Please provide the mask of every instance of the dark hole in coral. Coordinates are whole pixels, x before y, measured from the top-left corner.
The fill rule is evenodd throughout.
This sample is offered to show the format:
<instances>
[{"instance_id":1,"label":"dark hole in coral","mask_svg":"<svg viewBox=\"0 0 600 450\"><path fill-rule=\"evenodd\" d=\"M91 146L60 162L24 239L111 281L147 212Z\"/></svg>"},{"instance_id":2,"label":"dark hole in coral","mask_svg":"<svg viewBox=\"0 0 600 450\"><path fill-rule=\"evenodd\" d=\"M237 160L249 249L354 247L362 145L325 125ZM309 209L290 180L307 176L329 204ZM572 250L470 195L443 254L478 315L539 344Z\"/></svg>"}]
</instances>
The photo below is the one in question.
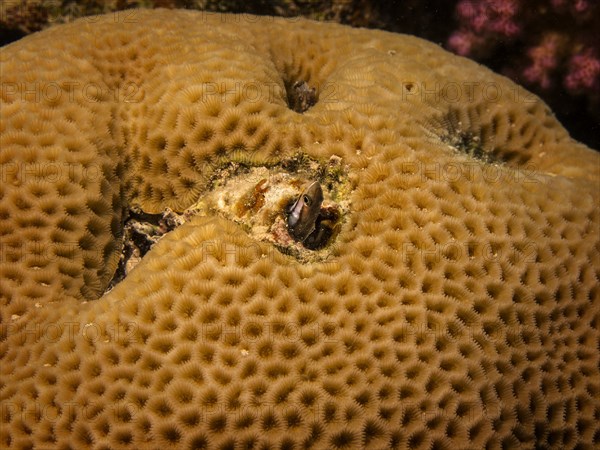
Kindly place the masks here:
<instances>
[{"instance_id":1,"label":"dark hole in coral","mask_svg":"<svg viewBox=\"0 0 600 450\"><path fill-rule=\"evenodd\" d=\"M339 223L340 215L338 210L334 207L323 207L321 210L315 224L315 230L307 237L303 243L305 247L311 250L317 250L323 248L332 241L334 236L339 232Z\"/></svg>"},{"instance_id":2,"label":"dark hole in coral","mask_svg":"<svg viewBox=\"0 0 600 450\"><path fill-rule=\"evenodd\" d=\"M303 81L297 81L290 85L286 84L287 100L289 108L298 113L303 113L316 104L317 100L317 89L309 86L307 82Z\"/></svg>"},{"instance_id":3,"label":"dark hole in coral","mask_svg":"<svg viewBox=\"0 0 600 450\"><path fill-rule=\"evenodd\" d=\"M324 248L333 241L339 232L341 226L340 222L341 214L337 205L322 205L315 221L315 230L300 243L306 248L310 250L319 250ZM292 207L296 200L294 197L284 206L285 215L290 214ZM292 236L296 241L300 241Z\"/></svg>"},{"instance_id":4,"label":"dark hole in coral","mask_svg":"<svg viewBox=\"0 0 600 450\"><path fill-rule=\"evenodd\" d=\"M176 213L168 209L164 213L158 214L148 214L136 208L132 208L126 212L126 218L123 231L123 245L117 269L107 288L107 292L111 290L115 285L122 281L135 265L156 243L163 235L179 226L183 222Z\"/></svg>"}]
</instances>

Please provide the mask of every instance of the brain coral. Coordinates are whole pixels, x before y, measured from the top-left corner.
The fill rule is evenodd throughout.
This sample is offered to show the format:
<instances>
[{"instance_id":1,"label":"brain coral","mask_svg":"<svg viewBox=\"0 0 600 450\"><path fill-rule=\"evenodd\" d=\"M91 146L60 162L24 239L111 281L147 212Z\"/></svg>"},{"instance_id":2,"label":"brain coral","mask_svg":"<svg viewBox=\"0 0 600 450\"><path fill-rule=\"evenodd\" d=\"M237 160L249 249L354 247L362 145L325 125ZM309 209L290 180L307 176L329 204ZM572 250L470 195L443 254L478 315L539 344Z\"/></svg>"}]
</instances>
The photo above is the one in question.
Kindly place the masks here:
<instances>
[{"instance_id":1,"label":"brain coral","mask_svg":"<svg viewBox=\"0 0 600 450\"><path fill-rule=\"evenodd\" d=\"M308 21L158 10L137 11L80 20L35 34L2 49L0 232L2 241L0 370L1 448L331 448L589 448L600 445L600 276L599 209L600 155L572 140L540 99L482 67L414 37ZM332 156L343 160L351 186L350 206L326 261L303 262L253 238L245 229L217 214L198 215L164 237L119 285L104 293L118 263L124 217L133 206L147 213L186 209L213 187L213 176L227 161L244 159L246 165L271 167L296 153L325 165ZM289 108L290 96L299 81L316 90L316 103L303 112Z\"/></svg>"}]
</instances>

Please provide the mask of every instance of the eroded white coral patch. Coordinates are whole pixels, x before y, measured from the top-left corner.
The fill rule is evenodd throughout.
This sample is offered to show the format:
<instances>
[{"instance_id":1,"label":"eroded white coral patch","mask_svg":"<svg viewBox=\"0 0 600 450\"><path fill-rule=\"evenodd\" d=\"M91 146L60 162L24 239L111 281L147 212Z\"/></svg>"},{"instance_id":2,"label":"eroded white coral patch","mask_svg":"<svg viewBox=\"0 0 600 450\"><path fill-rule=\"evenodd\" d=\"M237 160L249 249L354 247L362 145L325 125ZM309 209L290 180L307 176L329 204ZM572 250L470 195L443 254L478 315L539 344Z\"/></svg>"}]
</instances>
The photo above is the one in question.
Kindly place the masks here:
<instances>
[{"instance_id":1,"label":"eroded white coral patch","mask_svg":"<svg viewBox=\"0 0 600 450\"><path fill-rule=\"evenodd\" d=\"M349 183L343 173L342 161L338 158L331 158L323 167L313 161L307 162L299 169L293 172L286 171L283 164L272 167L241 167L234 171L223 169L223 177L217 176L211 188L193 205L183 214L188 217L198 215L218 215L239 224L254 239L272 244L280 251L304 262L316 261L328 258L332 253L336 235L350 209L349 195L350 191ZM288 232L287 217L290 205L296 200L306 186L314 181L321 182L324 196L321 211L330 218L324 226L330 227L328 239L316 250L307 248L300 242L293 239Z\"/></svg>"}]
</instances>

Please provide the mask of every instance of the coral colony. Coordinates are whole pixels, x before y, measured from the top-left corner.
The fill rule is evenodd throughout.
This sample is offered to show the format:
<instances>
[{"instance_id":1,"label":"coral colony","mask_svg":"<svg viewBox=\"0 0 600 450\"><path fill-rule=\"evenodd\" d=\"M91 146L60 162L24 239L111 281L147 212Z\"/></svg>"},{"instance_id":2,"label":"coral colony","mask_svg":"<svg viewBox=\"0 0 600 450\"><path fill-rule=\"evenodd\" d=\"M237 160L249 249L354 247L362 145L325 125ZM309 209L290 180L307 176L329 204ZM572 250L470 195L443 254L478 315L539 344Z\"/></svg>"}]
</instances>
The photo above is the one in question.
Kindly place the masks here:
<instances>
[{"instance_id":1,"label":"coral colony","mask_svg":"<svg viewBox=\"0 0 600 450\"><path fill-rule=\"evenodd\" d=\"M136 10L51 27L0 49L2 79L0 100L0 447L4 449L364 449L596 448L600 447L600 190L600 154L571 138L545 103L505 77L417 37L306 20L166 10ZM519 2L471 2L478 29L514 36L522 25L512 19ZM566 77L572 88L587 89L591 54L583 47L571 60L581 74ZM531 76L538 79L555 61L541 58ZM549 49L561 47L561 36L543 41ZM468 52L487 39L485 32L467 48Z\"/></svg>"}]
</instances>

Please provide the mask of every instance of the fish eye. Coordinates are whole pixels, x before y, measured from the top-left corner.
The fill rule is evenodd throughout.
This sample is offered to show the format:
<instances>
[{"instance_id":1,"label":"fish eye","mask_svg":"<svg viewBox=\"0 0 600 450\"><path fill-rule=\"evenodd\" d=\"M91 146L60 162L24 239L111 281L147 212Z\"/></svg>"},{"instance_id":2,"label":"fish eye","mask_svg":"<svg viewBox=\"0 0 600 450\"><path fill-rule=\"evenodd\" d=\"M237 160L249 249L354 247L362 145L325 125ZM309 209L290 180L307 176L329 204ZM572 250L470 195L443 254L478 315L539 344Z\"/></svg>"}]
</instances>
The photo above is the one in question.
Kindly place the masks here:
<instances>
[{"instance_id":1,"label":"fish eye","mask_svg":"<svg viewBox=\"0 0 600 450\"><path fill-rule=\"evenodd\" d=\"M310 196L309 198L307 195L304 195L303 198L303 202L308 206L310 206L311 202Z\"/></svg>"}]
</instances>

